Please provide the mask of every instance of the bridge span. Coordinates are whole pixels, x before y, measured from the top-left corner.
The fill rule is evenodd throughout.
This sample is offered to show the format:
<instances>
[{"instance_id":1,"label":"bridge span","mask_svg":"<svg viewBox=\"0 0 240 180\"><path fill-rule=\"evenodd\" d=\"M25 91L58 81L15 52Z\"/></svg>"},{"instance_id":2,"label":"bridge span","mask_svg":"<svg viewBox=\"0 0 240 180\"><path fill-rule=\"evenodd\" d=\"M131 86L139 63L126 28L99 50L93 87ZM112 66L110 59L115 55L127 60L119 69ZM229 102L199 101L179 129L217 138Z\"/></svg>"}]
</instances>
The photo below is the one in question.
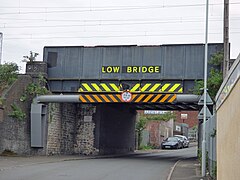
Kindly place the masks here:
<instances>
[{"instance_id":1,"label":"bridge span","mask_svg":"<svg viewBox=\"0 0 240 180\"><path fill-rule=\"evenodd\" d=\"M44 62L47 66L42 67L44 74L48 81L48 88L53 94L36 97L32 107L31 119L32 123L31 128L31 146L37 148L46 148L47 153L61 153L65 154L72 153L78 153L89 154L94 153L107 154L128 152L134 150L135 146L135 130L136 110L150 109L167 110L199 110L198 102L199 96L191 94L195 81L203 79L204 55L204 44L184 44L182 45L140 46L106 46L84 47L44 47ZM208 59L214 54L222 50L224 44L209 44ZM34 64L29 65L29 71L34 71Z\"/></svg>"}]
</instances>

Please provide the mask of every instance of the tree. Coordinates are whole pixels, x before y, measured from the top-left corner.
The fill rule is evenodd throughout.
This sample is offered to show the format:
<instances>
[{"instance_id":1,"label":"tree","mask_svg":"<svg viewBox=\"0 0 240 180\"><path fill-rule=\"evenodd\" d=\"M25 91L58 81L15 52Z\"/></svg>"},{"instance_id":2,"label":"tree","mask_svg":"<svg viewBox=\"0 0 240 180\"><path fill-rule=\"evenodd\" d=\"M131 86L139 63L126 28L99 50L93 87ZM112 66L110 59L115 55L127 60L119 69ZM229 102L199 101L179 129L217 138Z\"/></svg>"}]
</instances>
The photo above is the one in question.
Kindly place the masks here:
<instances>
[{"instance_id":1,"label":"tree","mask_svg":"<svg viewBox=\"0 0 240 180\"><path fill-rule=\"evenodd\" d=\"M143 131L146 127L147 122L147 118L143 116L140 116L139 120L136 122L136 126L135 129L137 133L138 148L139 146L140 148L140 145L142 141L142 133Z\"/></svg>"},{"instance_id":2,"label":"tree","mask_svg":"<svg viewBox=\"0 0 240 180\"><path fill-rule=\"evenodd\" d=\"M212 99L215 99L215 97L223 81L223 75L221 71L217 69L222 69L223 57L223 52L221 51L213 55L212 56L209 62L210 65L214 65L213 66L210 70L209 76L207 81L207 85L208 91L209 94ZM194 92L192 93L199 95L202 93L201 88L205 87L204 86L204 81L202 80L198 80L200 81L195 81L195 85L192 91Z\"/></svg>"},{"instance_id":3,"label":"tree","mask_svg":"<svg viewBox=\"0 0 240 180\"><path fill-rule=\"evenodd\" d=\"M154 115L143 115L146 117L147 121L152 121L150 120L159 121L169 121L170 119L174 119L175 121L176 117L175 113L174 113L170 111L162 114Z\"/></svg>"},{"instance_id":4,"label":"tree","mask_svg":"<svg viewBox=\"0 0 240 180\"><path fill-rule=\"evenodd\" d=\"M209 94L213 100L214 98L215 100L215 97L223 81L223 74L218 70L212 68L210 71L210 77L207 82L208 84Z\"/></svg>"},{"instance_id":5,"label":"tree","mask_svg":"<svg viewBox=\"0 0 240 180\"><path fill-rule=\"evenodd\" d=\"M13 83L17 78L17 75L19 71L19 68L17 64L15 63L7 63L0 65L0 94L1 94L3 90Z\"/></svg>"}]
</instances>

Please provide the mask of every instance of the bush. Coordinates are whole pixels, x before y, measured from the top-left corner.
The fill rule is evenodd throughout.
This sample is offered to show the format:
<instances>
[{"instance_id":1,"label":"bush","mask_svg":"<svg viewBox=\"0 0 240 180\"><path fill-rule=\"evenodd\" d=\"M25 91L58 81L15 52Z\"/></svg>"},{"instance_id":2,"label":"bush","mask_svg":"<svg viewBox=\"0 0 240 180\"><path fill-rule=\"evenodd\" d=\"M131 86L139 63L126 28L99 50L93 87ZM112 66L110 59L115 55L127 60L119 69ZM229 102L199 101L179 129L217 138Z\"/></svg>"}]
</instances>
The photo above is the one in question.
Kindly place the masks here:
<instances>
[{"instance_id":1,"label":"bush","mask_svg":"<svg viewBox=\"0 0 240 180\"><path fill-rule=\"evenodd\" d=\"M14 82L17 78L17 74L19 70L19 66L18 68L17 64L13 63L7 63L0 65L0 93L6 88Z\"/></svg>"},{"instance_id":2,"label":"bush","mask_svg":"<svg viewBox=\"0 0 240 180\"><path fill-rule=\"evenodd\" d=\"M220 66L223 61L223 52L221 51L217 53L213 55L212 55L211 59L209 62L209 64L215 66L210 69L210 71L209 76L207 82L208 94L209 92L210 97L214 100L217 93L223 81L223 75L221 71L222 70L215 69ZM199 95L203 93L202 92L200 89L204 87L204 81L202 80L195 81L195 85L194 87L191 91L195 94Z\"/></svg>"},{"instance_id":3,"label":"bush","mask_svg":"<svg viewBox=\"0 0 240 180\"><path fill-rule=\"evenodd\" d=\"M155 149L155 147L149 144L150 145L141 145L139 148L139 150L148 150Z\"/></svg>"},{"instance_id":4,"label":"bush","mask_svg":"<svg viewBox=\"0 0 240 180\"><path fill-rule=\"evenodd\" d=\"M26 114L22 111L22 109L15 104L13 104L11 105L12 111L9 115L9 117L15 118L21 121L22 121L26 118Z\"/></svg>"}]
</instances>

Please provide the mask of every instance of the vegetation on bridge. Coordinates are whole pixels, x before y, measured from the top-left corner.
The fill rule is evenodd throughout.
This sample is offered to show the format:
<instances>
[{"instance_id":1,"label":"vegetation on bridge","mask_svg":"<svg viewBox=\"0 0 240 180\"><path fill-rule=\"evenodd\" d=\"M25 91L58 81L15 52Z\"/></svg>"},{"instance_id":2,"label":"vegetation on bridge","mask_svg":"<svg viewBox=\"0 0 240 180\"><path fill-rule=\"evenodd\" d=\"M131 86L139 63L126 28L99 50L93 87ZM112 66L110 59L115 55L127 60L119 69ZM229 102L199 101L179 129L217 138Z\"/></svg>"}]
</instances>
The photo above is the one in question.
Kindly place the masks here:
<instances>
[{"instance_id":1,"label":"vegetation on bridge","mask_svg":"<svg viewBox=\"0 0 240 180\"><path fill-rule=\"evenodd\" d=\"M6 63L4 64L0 64L0 106L4 105L3 104L3 100L4 102L2 95L3 91L9 87L17 78L18 70L19 72L19 66L18 68L17 64L13 63Z\"/></svg>"},{"instance_id":2,"label":"vegetation on bridge","mask_svg":"<svg viewBox=\"0 0 240 180\"><path fill-rule=\"evenodd\" d=\"M212 56L208 64L212 66L210 70L209 76L207 82L207 84L208 92L212 99L214 100L217 93L223 81L223 75L221 69L222 71L223 57L223 52L221 51L213 55ZM195 82L195 85L193 89L193 93L199 95L202 93L201 88L205 87L204 86L204 81L202 80L200 80Z\"/></svg>"},{"instance_id":3,"label":"vegetation on bridge","mask_svg":"<svg viewBox=\"0 0 240 180\"><path fill-rule=\"evenodd\" d=\"M20 101L23 102L27 100L32 99L37 96L42 95L48 94L49 92L45 86L45 85L47 82L45 78L44 78L42 74L41 73L38 77L38 80L35 82L30 83L26 88L25 93L20 97Z\"/></svg>"},{"instance_id":4,"label":"vegetation on bridge","mask_svg":"<svg viewBox=\"0 0 240 180\"><path fill-rule=\"evenodd\" d=\"M13 63L6 63L4 64L0 64L0 94L8 87L17 79L17 75L19 70L19 66L18 68L17 64Z\"/></svg>"},{"instance_id":5,"label":"vegetation on bridge","mask_svg":"<svg viewBox=\"0 0 240 180\"><path fill-rule=\"evenodd\" d=\"M26 118L26 114L24 112L18 105L20 102L23 102L27 100L30 101L35 97L38 95L42 95L50 92L45 88L46 80L42 75L39 75L38 81L30 83L26 88L24 94L20 97L19 101L21 101L17 104L17 99L15 103L11 104L11 107L12 111L8 114L10 118L11 117L19 120L22 121ZM18 76L19 68L17 64L15 63L7 63L0 65L0 108L4 109L4 99L2 95L5 89L6 90L7 89L17 80ZM29 53L32 54L28 58L30 62L33 62L36 56L37 56L36 53Z\"/></svg>"}]
</instances>

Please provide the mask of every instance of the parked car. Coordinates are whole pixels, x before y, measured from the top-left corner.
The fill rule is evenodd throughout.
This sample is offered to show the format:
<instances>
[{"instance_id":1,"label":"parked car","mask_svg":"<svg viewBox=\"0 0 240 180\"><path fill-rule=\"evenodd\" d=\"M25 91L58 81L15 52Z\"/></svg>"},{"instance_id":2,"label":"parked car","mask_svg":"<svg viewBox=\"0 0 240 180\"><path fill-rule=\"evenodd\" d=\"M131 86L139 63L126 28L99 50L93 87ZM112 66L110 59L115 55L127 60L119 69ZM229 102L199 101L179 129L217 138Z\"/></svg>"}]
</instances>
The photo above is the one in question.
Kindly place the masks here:
<instances>
[{"instance_id":1,"label":"parked car","mask_svg":"<svg viewBox=\"0 0 240 180\"><path fill-rule=\"evenodd\" d=\"M168 137L166 140L161 143L161 148L164 149L176 149L183 148L183 144L182 143L178 137Z\"/></svg>"},{"instance_id":2,"label":"parked car","mask_svg":"<svg viewBox=\"0 0 240 180\"><path fill-rule=\"evenodd\" d=\"M182 135L174 135L174 137L177 137L182 141L183 145L184 148L188 148L189 146L189 141L187 137Z\"/></svg>"}]
</instances>

